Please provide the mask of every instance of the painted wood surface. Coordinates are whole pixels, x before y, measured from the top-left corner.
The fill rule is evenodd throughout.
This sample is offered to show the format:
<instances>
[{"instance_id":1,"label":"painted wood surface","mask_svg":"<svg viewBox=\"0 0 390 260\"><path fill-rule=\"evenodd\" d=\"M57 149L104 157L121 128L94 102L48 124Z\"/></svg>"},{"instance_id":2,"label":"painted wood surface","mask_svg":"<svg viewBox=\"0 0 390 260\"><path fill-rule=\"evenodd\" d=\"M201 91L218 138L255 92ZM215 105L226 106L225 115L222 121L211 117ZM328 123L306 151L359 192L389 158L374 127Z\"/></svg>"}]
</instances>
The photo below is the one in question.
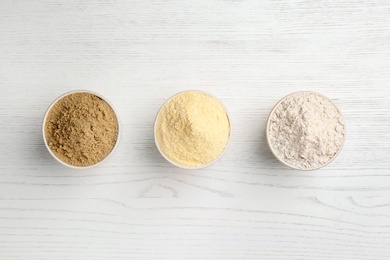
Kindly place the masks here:
<instances>
[{"instance_id":1,"label":"painted wood surface","mask_svg":"<svg viewBox=\"0 0 390 260\"><path fill-rule=\"evenodd\" d=\"M83 1L17 0L0 0L0 259L390 259L390 2L349 0L335 1L202 1L141 1L91 0ZM266 119L274 104L285 95L298 90L313 90L327 95L339 106L347 122L347 139L343 152L328 166L318 171L302 172L286 168L273 157L267 146L265 135ZM230 148L220 161L206 169L191 171L175 168L165 161L154 146L153 125L156 113L165 100L176 93L188 89L200 89L214 94L228 107L232 119L233 136ZM86 89L99 92L111 101L119 113L123 130L119 147L108 161L97 168L79 171L67 169L52 158L43 144L41 131L43 115L51 102L61 94L74 89Z\"/></svg>"}]
</instances>

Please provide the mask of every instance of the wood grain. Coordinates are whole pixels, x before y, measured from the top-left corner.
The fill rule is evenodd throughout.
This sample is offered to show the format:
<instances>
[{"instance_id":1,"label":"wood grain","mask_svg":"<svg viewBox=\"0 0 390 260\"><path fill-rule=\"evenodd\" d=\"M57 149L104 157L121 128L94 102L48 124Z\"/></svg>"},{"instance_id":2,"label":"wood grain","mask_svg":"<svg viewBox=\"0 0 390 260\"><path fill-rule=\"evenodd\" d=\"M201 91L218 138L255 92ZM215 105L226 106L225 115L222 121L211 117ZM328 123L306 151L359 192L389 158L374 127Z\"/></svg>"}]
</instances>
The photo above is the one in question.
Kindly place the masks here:
<instances>
[{"instance_id":1,"label":"wood grain","mask_svg":"<svg viewBox=\"0 0 390 260\"><path fill-rule=\"evenodd\" d=\"M2 0L0 4L0 160L0 259L382 259L390 259L390 41L390 2L385 0L263 1L176 1L98 0L94 1ZM323 169L311 172L300 172L286 168L273 157L267 146L264 129L268 115L274 104L285 95L298 90L312 90L328 95L340 108L347 122L347 139L344 149L335 161ZM41 126L44 113L51 102L61 94L74 89L87 89L98 92L108 98L118 111L123 131L118 149L108 161L94 169L78 171L65 168L51 158L42 141ZM153 122L159 108L171 95L187 89L204 90L217 96L229 109L233 126L233 138L228 151L220 161L206 169L191 171L178 169L168 164L158 152L153 141Z\"/></svg>"}]
</instances>

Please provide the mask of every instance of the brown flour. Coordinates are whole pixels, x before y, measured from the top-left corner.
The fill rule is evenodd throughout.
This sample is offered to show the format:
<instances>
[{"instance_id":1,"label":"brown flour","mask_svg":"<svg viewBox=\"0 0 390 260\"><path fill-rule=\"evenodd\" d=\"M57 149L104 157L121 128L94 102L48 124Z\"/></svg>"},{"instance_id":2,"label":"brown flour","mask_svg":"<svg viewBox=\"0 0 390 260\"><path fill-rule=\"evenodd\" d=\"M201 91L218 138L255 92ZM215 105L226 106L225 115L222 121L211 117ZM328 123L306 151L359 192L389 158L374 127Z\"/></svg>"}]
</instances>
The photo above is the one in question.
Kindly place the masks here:
<instances>
[{"instance_id":1,"label":"brown flour","mask_svg":"<svg viewBox=\"0 0 390 260\"><path fill-rule=\"evenodd\" d=\"M118 121L114 111L106 102L97 96L89 93L82 92L68 95L58 101L50 110L46 120L45 129L46 140L51 150L61 161L74 166L84 167L93 165L103 160L111 152L115 145L118 137Z\"/></svg>"}]
</instances>

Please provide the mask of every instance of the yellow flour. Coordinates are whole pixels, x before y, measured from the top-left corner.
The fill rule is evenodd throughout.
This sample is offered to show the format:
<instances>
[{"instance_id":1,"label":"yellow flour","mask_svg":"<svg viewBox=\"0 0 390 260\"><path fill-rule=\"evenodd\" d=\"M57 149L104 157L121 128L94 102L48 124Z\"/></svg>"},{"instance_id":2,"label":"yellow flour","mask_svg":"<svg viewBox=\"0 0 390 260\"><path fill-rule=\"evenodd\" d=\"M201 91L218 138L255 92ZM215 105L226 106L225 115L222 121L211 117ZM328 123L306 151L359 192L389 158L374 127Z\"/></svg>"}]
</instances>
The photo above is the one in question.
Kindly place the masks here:
<instances>
[{"instance_id":1,"label":"yellow flour","mask_svg":"<svg viewBox=\"0 0 390 260\"><path fill-rule=\"evenodd\" d=\"M156 135L158 146L165 156L171 160L181 165L189 167L197 167L209 164L216 159L222 154L228 143L230 136L230 124L227 113L222 105L214 98L206 94L196 91L189 91L178 95L168 102L162 109L157 119L156 130Z\"/></svg>"}]
</instances>

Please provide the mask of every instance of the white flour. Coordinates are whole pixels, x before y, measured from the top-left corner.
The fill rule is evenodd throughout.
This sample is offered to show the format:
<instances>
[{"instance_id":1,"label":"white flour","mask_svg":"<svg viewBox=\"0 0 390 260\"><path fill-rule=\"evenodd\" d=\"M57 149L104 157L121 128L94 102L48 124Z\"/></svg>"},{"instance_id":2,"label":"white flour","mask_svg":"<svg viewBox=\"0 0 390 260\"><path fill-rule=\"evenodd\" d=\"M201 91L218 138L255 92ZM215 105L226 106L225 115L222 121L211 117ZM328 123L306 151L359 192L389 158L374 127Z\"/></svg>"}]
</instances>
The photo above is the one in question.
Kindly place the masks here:
<instances>
[{"instance_id":1,"label":"white flour","mask_svg":"<svg viewBox=\"0 0 390 260\"><path fill-rule=\"evenodd\" d=\"M345 125L343 117L333 103L329 100L321 95L311 92L297 92L288 96L279 103L271 115L268 127L268 140L276 155L287 164L295 168L302 169L314 169L322 166L334 158L342 147L345 135Z\"/></svg>"}]
</instances>

